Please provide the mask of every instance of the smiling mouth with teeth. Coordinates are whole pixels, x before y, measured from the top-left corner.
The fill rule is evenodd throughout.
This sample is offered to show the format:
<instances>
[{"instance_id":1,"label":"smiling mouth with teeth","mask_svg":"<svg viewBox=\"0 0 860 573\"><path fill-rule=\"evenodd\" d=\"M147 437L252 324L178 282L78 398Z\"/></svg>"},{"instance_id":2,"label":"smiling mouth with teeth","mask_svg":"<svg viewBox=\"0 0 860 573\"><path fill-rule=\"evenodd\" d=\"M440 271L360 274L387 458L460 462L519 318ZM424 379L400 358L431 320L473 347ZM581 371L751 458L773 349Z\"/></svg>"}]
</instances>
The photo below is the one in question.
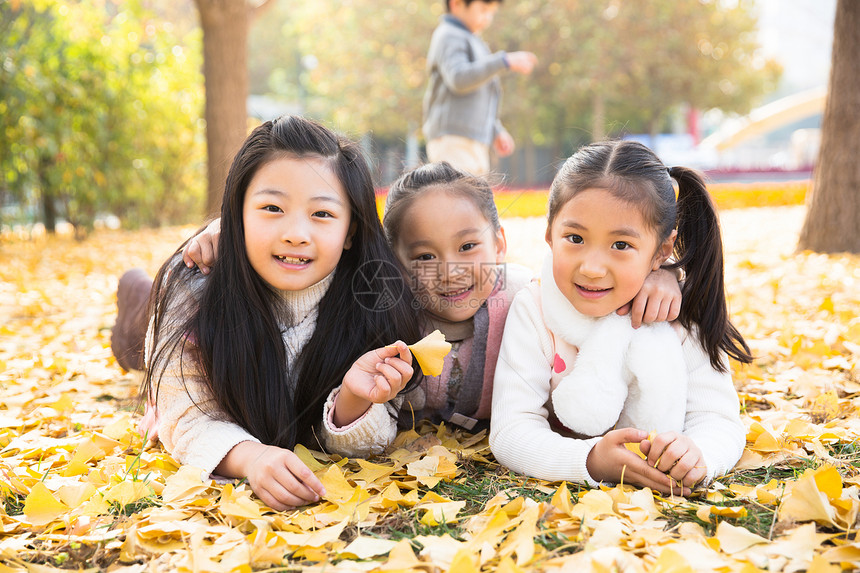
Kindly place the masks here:
<instances>
[{"instance_id":1,"label":"smiling mouth with teeth","mask_svg":"<svg viewBox=\"0 0 860 573\"><path fill-rule=\"evenodd\" d=\"M274 257L283 262L290 264L303 264L310 263L311 259L302 258L298 258L283 256L279 256L277 255Z\"/></svg>"},{"instance_id":2,"label":"smiling mouth with teeth","mask_svg":"<svg viewBox=\"0 0 860 573\"><path fill-rule=\"evenodd\" d=\"M609 290L609 288L601 288L589 287L582 285L576 285L583 290L591 292L600 292Z\"/></svg>"},{"instance_id":3,"label":"smiling mouth with teeth","mask_svg":"<svg viewBox=\"0 0 860 573\"><path fill-rule=\"evenodd\" d=\"M460 295L465 293L472 289L472 285L455 291L444 292L439 294L439 296L444 297L452 297Z\"/></svg>"}]
</instances>

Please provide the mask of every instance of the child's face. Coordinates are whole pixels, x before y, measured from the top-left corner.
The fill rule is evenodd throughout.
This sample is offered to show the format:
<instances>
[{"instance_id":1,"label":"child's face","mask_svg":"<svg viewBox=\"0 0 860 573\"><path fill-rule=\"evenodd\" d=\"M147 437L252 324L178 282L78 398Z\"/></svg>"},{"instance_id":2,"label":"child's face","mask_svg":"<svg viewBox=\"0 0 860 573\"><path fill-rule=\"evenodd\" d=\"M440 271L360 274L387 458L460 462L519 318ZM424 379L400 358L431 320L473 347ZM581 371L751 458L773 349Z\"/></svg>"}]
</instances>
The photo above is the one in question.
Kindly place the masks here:
<instances>
[{"instance_id":1,"label":"child's face","mask_svg":"<svg viewBox=\"0 0 860 573\"><path fill-rule=\"evenodd\" d=\"M498 265L503 262L506 250L506 244L503 231L496 232L475 203L467 198L437 188L425 192L413 200L403 218L400 233L395 242L395 252L402 263L410 270L417 297L425 310L443 319L455 322L465 321L472 317L492 292L499 273L504 271Z\"/></svg>"},{"instance_id":2,"label":"child's face","mask_svg":"<svg viewBox=\"0 0 860 573\"><path fill-rule=\"evenodd\" d=\"M658 246L657 234L646 224L638 207L620 200L604 189L588 189L578 194L561 207L548 231L546 239L552 250L553 276L559 289L581 314L593 317L608 315L632 300L639 291L649 273L659 267L671 253L675 234Z\"/></svg>"},{"instance_id":3,"label":"child's face","mask_svg":"<svg viewBox=\"0 0 860 573\"><path fill-rule=\"evenodd\" d=\"M344 249L350 248L352 232L350 202L340 182L323 158L279 158L264 164L253 177L246 192L243 207L244 232L247 256L254 270L271 286L278 289L292 291L302 290L319 282L334 270Z\"/></svg>"},{"instance_id":4,"label":"child's face","mask_svg":"<svg viewBox=\"0 0 860 573\"><path fill-rule=\"evenodd\" d=\"M499 2L495 1L487 2L480 0L473 1L467 6L464 0L451 0L451 14L459 19L473 34L478 35L490 26L499 7Z\"/></svg>"}]
</instances>

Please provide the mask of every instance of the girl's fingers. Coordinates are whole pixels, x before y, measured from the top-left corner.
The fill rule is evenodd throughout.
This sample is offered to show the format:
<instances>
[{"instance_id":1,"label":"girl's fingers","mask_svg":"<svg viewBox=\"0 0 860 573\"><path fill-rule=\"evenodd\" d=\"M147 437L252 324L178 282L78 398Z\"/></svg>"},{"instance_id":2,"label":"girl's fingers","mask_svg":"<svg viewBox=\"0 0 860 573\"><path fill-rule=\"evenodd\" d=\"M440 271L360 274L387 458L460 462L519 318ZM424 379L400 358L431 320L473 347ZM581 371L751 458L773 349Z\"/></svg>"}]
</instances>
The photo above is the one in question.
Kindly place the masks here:
<instances>
[{"instance_id":1,"label":"girl's fingers","mask_svg":"<svg viewBox=\"0 0 860 573\"><path fill-rule=\"evenodd\" d=\"M389 386L392 387L399 385L401 382L402 375L395 367L386 362L383 362L377 365L377 369L380 375L382 375L386 380Z\"/></svg>"},{"instance_id":2,"label":"girl's fingers","mask_svg":"<svg viewBox=\"0 0 860 573\"><path fill-rule=\"evenodd\" d=\"M214 251L210 238L210 240L200 240L201 246L201 254L202 258L201 265L202 266L208 267L214 264L215 260L215 255Z\"/></svg>"},{"instance_id":3,"label":"girl's fingers","mask_svg":"<svg viewBox=\"0 0 860 573\"><path fill-rule=\"evenodd\" d=\"M653 474L653 468L645 468L645 471L637 471L633 466L628 466L625 471L624 482L642 487L647 487L666 495L681 495L686 496L690 495L691 491L689 487L684 487L664 474L661 473Z\"/></svg>"},{"instance_id":4,"label":"girl's fingers","mask_svg":"<svg viewBox=\"0 0 860 573\"><path fill-rule=\"evenodd\" d=\"M396 369L404 382L410 380L414 373L414 371L410 364L398 358L391 358L384 361L389 365Z\"/></svg>"},{"instance_id":5,"label":"girl's fingers","mask_svg":"<svg viewBox=\"0 0 860 573\"><path fill-rule=\"evenodd\" d=\"M391 357L398 356L402 360L408 364L412 364L412 354L408 347L406 343L398 339L395 343L384 348L390 350L395 351L387 356Z\"/></svg>"},{"instance_id":6,"label":"girl's fingers","mask_svg":"<svg viewBox=\"0 0 860 573\"><path fill-rule=\"evenodd\" d=\"M664 451L657 468L665 473L669 474L674 468L688 453L689 449L688 444L680 440L677 440L669 445Z\"/></svg>"},{"instance_id":7,"label":"girl's fingers","mask_svg":"<svg viewBox=\"0 0 860 573\"><path fill-rule=\"evenodd\" d=\"M669 473L676 481L680 481L691 488L707 476L707 467L704 460L695 447L689 449L687 453L678 459L678 461Z\"/></svg>"},{"instance_id":8,"label":"girl's fingers","mask_svg":"<svg viewBox=\"0 0 860 573\"><path fill-rule=\"evenodd\" d=\"M625 461L627 466L638 475L645 477L651 482L655 483L663 487L670 487L670 478L664 473L651 466L634 453L630 451L630 456L629 461Z\"/></svg>"},{"instance_id":9,"label":"girl's fingers","mask_svg":"<svg viewBox=\"0 0 860 573\"><path fill-rule=\"evenodd\" d=\"M692 469L683 477L682 481L684 485L692 489L706 478L707 474L707 468L702 460L699 465L696 466Z\"/></svg>"},{"instance_id":10,"label":"girl's fingers","mask_svg":"<svg viewBox=\"0 0 860 573\"><path fill-rule=\"evenodd\" d=\"M377 357L379 361L383 361L388 358L394 357L400 355L402 351L399 345L404 344L400 341L398 341L393 344L383 347L373 351Z\"/></svg>"},{"instance_id":11,"label":"girl's fingers","mask_svg":"<svg viewBox=\"0 0 860 573\"><path fill-rule=\"evenodd\" d=\"M276 511L284 511L292 508L282 503L272 494L268 490L264 489L259 489L261 490L255 492L260 499L265 504L270 508Z\"/></svg>"},{"instance_id":12,"label":"girl's fingers","mask_svg":"<svg viewBox=\"0 0 860 573\"><path fill-rule=\"evenodd\" d=\"M294 455L288 458L286 466L290 473L315 495L321 497L325 496L326 491L322 483L319 479L298 457Z\"/></svg>"},{"instance_id":13,"label":"girl's fingers","mask_svg":"<svg viewBox=\"0 0 860 573\"><path fill-rule=\"evenodd\" d=\"M312 502L314 500L307 500L298 495L278 480L278 481L273 480L264 490L268 492L278 505L279 507L269 506L280 511L282 511L302 506Z\"/></svg>"},{"instance_id":14,"label":"girl's fingers","mask_svg":"<svg viewBox=\"0 0 860 573\"><path fill-rule=\"evenodd\" d=\"M183 260L188 267L192 268L198 263L202 262L202 258L199 243L196 238L192 238L183 251Z\"/></svg>"},{"instance_id":15,"label":"girl's fingers","mask_svg":"<svg viewBox=\"0 0 860 573\"><path fill-rule=\"evenodd\" d=\"M374 387L370 390L368 398L371 402L378 403L383 403L389 401L391 394L391 387L387 379L381 375L377 375L373 377Z\"/></svg>"},{"instance_id":16,"label":"girl's fingers","mask_svg":"<svg viewBox=\"0 0 860 573\"><path fill-rule=\"evenodd\" d=\"M212 233L212 257L211 261L207 262L206 264L210 265L214 264L217 259L218 251L218 245L220 238L220 229Z\"/></svg>"},{"instance_id":17,"label":"girl's fingers","mask_svg":"<svg viewBox=\"0 0 860 573\"><path fill-rule=\"evenodd\" d=\"M320 500L321 495L318 491L312 488L310 484L306 482L298 476L291 470L285 467L282 472L278 472L277 477L279 483L288 491L298 499L300 499L305 503L312 503ZM317 485L317 489L326 492L321 483Z\"/></svg>"},{"instance_id":18,"label":"girl's fingers","mask_svg":"<svg viewBox=\"0 0 860 573\"><path fill-rule=\"evenodd\" d=\"M625 443L640 442L646 439L648 435L647 432L634 428L621 428L623 429L613 430L607 433L604 437L604 439L608 439L612 443L621 445Z\"/></svg>"},{"instance_id":19,"label":"girl's fingers","mask_svg":"<svg viewBox=\"0 0 860 573\"><path fill-rule=\"evenodd\" d=\"M621 428L623 429L612 430L608 432L602 437L601 442L604 454L611 456L619 460L630 460L630 462L644 465L644 461L636 454L625 447L625 443L639 443L647 437L647 433L635 428Z\"/></svg>"},{"instance_id":20,"label":"girl's fingers","mask_svg":"<svg viewBox=\"0 0 860 573\"><path fill-rule=\"evenodd\" d=\"M194 265L193 259L190 256L190 249L192 248L193 240L183 249L182 255L183 261L188 268L192 268Z\"/></svg>"},{"instance_id":21,"label":"girl's fingers","mask_svg":"<svg viewBox=\"0 0 860 573\"><path fill-rule=\"evenodd\" d=\"M668 307L664 307L664 304L662 298L653 298L648 300L648 305L645 309L645 313L642 317L642 322L648 324L652 324L661 320L661 316L665 317L669 312Z\"/></svg>"},{"instance_id":22,"label":"girl's fingers","mask_svg":"<svg viewBox=\"0 0 860 573\"><path fill-rule=\"evenodd\" d=\"M288 505L297 506L313 503L319 500L319 496L303 482L299 479L287 468L283 467L280 471L276 472L274 477L281 489L278 496L279 501ZM268 489L273 493L278 489L273 486Z\"/></svg>"},{"instance_id":23,"label":"girl's fingers","mask_svg":"<svg viewBox=\"0 0 860 573\"><path fill-rule=\"evenodd\" d=\"M666 321L669 314L669 312L671 301L662 300L659 306L657 314L653 322L662 322Z\"/></svg>"},{"instance_id":24,"label":"girl's fingers","mask_svg":"<svg viewBox=\"0 0 860 573\"><path fill-rule=\"evenodd\" d=\"M681 297L675 297L671 302L668 315L667 316L667 321L673 321L677 319L680 313L681 301Z\"/></svg>"},{"instance_id":25,"label":"girl's fingers","mask_svg":"<svg viewBox=\"0 0 860 573\"><path fill-rule=\"evenodd\" d=\"M650 449L647 455L647 460L650 466L654 467L660 461L666 447L676 439L677 435L673 432L665 432L654 437L652 441Z\"/></svg>"},{"instance_id":26,"label":"girl's fingers","mask_svg":"<svg viewBox=\"0 0 860 573\"><path fill-rule=\"evenodd\" d=\"M643 322L643 317L646 311L647 297L637 295L632 302L631 313L630 315L632 328L639 328Z\"/></svg>"}]
</instances>

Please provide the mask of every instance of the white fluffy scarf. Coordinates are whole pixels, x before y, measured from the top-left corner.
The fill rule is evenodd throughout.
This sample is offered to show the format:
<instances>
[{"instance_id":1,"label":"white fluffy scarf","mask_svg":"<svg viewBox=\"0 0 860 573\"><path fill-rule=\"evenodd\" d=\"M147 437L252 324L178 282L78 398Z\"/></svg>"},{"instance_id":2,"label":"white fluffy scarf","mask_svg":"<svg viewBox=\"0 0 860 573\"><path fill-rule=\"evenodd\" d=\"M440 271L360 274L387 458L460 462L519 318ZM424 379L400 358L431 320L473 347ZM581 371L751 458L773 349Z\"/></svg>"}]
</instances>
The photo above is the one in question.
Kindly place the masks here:
<instances>
[{"instance_id":1,"label":"white fluffy scarf","mask_svg":"<svg viewBox=\"0 0 860 573\"><path fill-rule=\"evenodd\" d=\"M556 335L579 349L573 368L559 383L552 393L552 405L558 419L568 428L582 435L598 436L615 427L633 427L647 431L682 431L686 412L687 370L679 337L669 323L664 322L632 328L629 317L615 314L594 318L580 314L559 289L554 280L551 257L547 257L542 269L541 284L542 309L546 326Z\"/></svg>"}]
</instances>

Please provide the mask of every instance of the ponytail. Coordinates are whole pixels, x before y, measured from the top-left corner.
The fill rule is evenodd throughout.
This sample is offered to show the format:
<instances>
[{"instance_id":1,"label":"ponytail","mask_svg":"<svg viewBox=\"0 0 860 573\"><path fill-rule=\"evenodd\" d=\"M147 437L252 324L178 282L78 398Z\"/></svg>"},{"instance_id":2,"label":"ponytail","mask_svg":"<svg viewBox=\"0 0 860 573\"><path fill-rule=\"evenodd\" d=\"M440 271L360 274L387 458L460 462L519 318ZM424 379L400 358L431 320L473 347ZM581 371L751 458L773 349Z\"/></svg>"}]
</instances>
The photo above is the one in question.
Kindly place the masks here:
<instances>
[{"instance_id":1,"label":"ponytail","mask_svg":"<svg viewBox=\"0 0 860 573\"><path fill-rule=\"evenodd\" d=\"M679 318L681 325L688 330L696 324L699 340L709 356L712 367L719 372L726 372L728 367L721 358L722 351L741 363L750 363L752 359L751 351L740 333L729 320L724 283L724 262L721 235L716 210L700 174L692 169L681 167L671 167L668 174L678 182L677 217L677 239L675 245L676 262L674 266L682 267L686 273L686 279L682 287L682 303Z\"/></svg>"}]
</instances>

